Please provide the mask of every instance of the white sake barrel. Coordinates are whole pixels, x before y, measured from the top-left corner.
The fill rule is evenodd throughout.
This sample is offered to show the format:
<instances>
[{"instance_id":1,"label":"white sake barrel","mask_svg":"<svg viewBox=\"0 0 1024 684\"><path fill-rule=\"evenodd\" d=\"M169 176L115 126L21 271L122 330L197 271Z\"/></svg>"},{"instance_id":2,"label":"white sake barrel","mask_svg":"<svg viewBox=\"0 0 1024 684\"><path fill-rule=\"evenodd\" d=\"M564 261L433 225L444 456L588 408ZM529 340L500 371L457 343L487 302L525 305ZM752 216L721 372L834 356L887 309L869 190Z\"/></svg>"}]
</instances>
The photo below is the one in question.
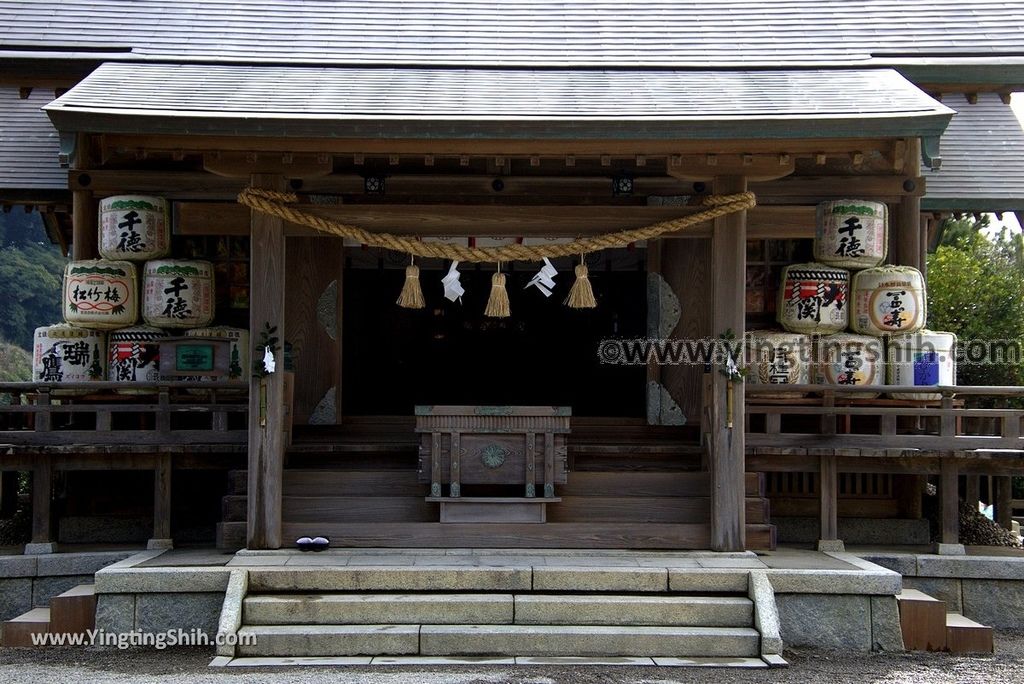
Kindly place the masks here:
<instances>
[{"instance_id":1,"label":"white sake barrel","mask_svg":"<svg viewBox=\"0 0 1024 684\"><path fill-rule=\"evenodd\" d=\"M847 387L872 386L885 385L885 351L883 342L880 338L862 335L840 333L822 337L817 340L816 357L819 383ZM877 397L879 392L843 394L844 397L863 398Z\"/></svg>"},{"instance_id":2,"label":"white sake barrel","mask_svg":"<svg viewBox=\"0 0 1024 684\"><path fill-rule=\"evenodd\" d=\"M138 195L123 195L105 198L99 202L99 252L104 258L142 261L163 257L169 254L171 249L171 235L168 203L164 198Z\"/></svg>"},{"instance_id":3,"label":"white sake barrel","mask_svg":"<svg viewBox=\"0 0 1024 684\"><path fill-rule=\"evenodd\" d=\"M104 380L107 376L106 333L63 324L57 324L36 328L34 333L33 352L33 379L40 382L63 383L75 383Z\"/></svg>"},{"instance_id":4,"label":"white sake barrel","mask_svg":"<svg viewBox=\"0 0 1024 684\"><path fill-rule=\"evenodd\" d=\"M166 331L146 326L135 326L110 332L108 337L109 363L108 377L110 381L129 383L151 383L160 381L160 340L169 336Z\"/></svg>"},{"instance_id":5,"label":"white sake barrel","mask_svg":"<svg viewBox=\"0 0 1024 684\"><path fill-rule=\"evenodd\" d=\"M817 207L816 235L814 243L814 257L816 261L826 264L855 270L877 266L885 260L887 248L888 209L885 203L864 200L845 199L820 203Z\"/></svg>"},{"instance_id":6,"label":"white sake barrel","mask_svg":"<svg viewBox=\"0 0 1024 684\"><path fill-rule=\"evenodd\" d=\"M777 310L777 322L788 331L811 334L828 334L844 330L848 324L848 305L850 274L846 270L815 263L787 265L783 270Z\"/></svg>"},{"instance_id":7,"label":"white sake barrel","mask_svg":"<svg viewBox=\"0 0 1024 684\"><path fill-rule=\"evenodd\" d=\"M746 337L746 360L748 364L748 373L745 380L750 384L769 385L806 384L811 383L811 338L807 335L768 330L750 331ZM756 397L769 398L784 398L804 395L793 392L783 392L776 393L758 393Z\"/></svg>"},{"instance_id":8,"label":"white sake barrel","mask_svg":"<svg viewBox=\"0 0 1024 684\"><path fill-rule=\"evenodd\" d=\"M218 338L230 340L229 370L227 375L220 379L233 381L249 379L249 358L251 354L249 347L249 333L246 329L224 326L206 327L186 331L186 336L195 337Z\"/></svg>"},{"instance_id":9,"label":"white sake barrel","mask_svg":"<svg viewBox=\"0 0 1024 684\"><path fill-rule=\"evenodd\" d=\"M904 266L884 266L864 270L855 274L853 280L851 328L856 332L875 336L912 333L923 329L926 319L926 294L924 278L918 269Z\"/></svg>"},{"instance_id":10,"label":"white sake barrel","mask_svg":"<svg viewBox=\"0 0 1024 684\"><path fill-rule=\"evenodd\" d=\"M138 289L135 265L126 261L90 260L86 261L71 261L65 268L63 288L63 315L67 323L87 328L105 330L129 326L138 320Z\"/></svg>"},{"instance_id":11,"label":"white sake barrel","mask_svg":"<svg viewBox=\"0 0 1024 684\"><path fill-rule=\"evenodd\" d=\"M165 328L190 328L210 325L214 315L214 268L210 262L193 260L154 260L146 263L143 268L143 302L142 317L148 325Z\"/></svg>"},{"instance_id":12,"label":"white sake barrel","mask_svg":"<svg viewBox=\"0 0 1024 684\"><path fill-rule=\"evenodd\" d=\"M889 385L906 387L911 386L952 386L956 384L956 337L953 333L923 330L917 333L890 337L888 341L888 375ZM927 393L891 392L890 396L897 399L912 400L941 400L941 394Z\"/></svg>"}]
</instances>

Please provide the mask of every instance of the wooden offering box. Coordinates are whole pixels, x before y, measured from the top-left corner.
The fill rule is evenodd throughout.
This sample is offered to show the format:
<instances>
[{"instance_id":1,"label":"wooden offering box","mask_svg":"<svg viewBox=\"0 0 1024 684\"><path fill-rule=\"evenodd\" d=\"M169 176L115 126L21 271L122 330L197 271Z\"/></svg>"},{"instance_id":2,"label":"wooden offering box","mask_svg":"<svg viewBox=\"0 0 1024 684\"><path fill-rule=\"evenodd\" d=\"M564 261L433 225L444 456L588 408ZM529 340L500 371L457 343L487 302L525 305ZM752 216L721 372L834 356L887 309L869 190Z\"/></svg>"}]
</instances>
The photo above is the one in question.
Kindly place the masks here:
<instances>
[{"instance_id":1,"label":"wooden offering box","mask_svg":"<svg viewBox=\"0 0 1024 684\"><path fill-rule=\"evenodd\" d=\"M432 484L428 500L441 502L441 522L544 522L546 503L555 502L554 485L566 482L567 440L571 411L570 407L482 406L417 406L416 411L416 431L421 434L420 459L420 480ZM524 497L462 497L463 485L521 485ZM449 497L442 496L442 487L449 485Z\"/></svg>"}]
</instances>

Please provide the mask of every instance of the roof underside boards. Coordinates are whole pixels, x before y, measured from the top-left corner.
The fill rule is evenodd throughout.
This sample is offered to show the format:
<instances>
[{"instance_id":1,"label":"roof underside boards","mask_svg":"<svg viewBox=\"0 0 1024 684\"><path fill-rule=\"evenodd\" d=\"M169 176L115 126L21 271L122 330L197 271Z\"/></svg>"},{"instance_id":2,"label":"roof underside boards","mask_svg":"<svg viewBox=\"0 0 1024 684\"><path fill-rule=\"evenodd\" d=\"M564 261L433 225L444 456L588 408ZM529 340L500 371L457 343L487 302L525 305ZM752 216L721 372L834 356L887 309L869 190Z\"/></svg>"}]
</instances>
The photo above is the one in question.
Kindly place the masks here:
<instances>
[{"instance_id":1,"label":"roof underside boards","mask_svg":"<svg viewBox=\"0 0 1024 684\"><path fill-rule=\"evenodd\" d=\"M67 186L67 176L58 163L59 135L41 108L53 99L53 90L34 89L27 99L20 99L18 88L0 86L0 192L7 190L64 190Z\"/></svg>"},{"instance_id":2,"label":"roof underside boards","mask_svg":"<svg viewBox=\"0 0 1024 684\"><path fill-rule=\"evenodd\" d=\"M969 104L962 95L946 95L942 101L958 111L942 138L943 163L940 171L926 172L927 192L922 202L923 209L941 211L1024 211L1024 128L1011 107L1002 103L998 95L981 93L976 104Z\"/></svg>"},{"instance_id":3,"label":"roof underside boards","mask_svg":"<svg viewBox=\"0 0 1024 684\"><path fill-rule=\"evenodd\" d=\"M930 55L987 58L1022 54L1020 39L1024 31L1024 3L983 0L649 0L347 0L339 3L320 0L87 0L0 0L0 50L51 52L104 52L104 58L142 60L266 63L492 66L560 66L689 67L890 64L900 58L921 58Z\"/></svg>"},{"instance_id":4,"label":"roof underside boards","mask_svg":"<svg viewBox=\"0 0 1024 684\"><path fill-rule=\"evenodd\" d=\"M891 70L783 71L618 71L262 67L106 63L45 109L61 131L371 138L654 139L801 138L939 135L953 113Z\"/></svg>"}]
</instances>

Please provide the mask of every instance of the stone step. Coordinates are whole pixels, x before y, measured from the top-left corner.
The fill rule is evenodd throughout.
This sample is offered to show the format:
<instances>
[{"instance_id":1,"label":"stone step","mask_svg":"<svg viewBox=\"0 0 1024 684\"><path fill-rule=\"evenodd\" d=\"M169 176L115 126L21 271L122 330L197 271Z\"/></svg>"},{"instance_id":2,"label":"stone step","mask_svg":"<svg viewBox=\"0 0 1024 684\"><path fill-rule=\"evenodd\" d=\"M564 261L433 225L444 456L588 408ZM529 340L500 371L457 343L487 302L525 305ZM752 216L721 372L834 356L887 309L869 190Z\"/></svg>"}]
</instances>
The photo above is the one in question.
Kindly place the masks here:
<instances>
[{"instance_id":1,"label":"stone step","mask_svg":"<svg viewBox=\"0 0 1024 684\"><path fill-rule=\"evenodd\" d=\"M946 641L948 650L953 654L984 653L994 653L993 628L976 622L958 613L951 612L946 615Z\"/></svg>"},{"instance_id":2,"label":"stone step","mask_svg":"<svg viewBox=\"0 0 1024 684\"><path fill-rule=\"evenodd\" d=\"M398 566L380 567L312 567L293 569L280 567L254 568L249 570L248 588L250 593L300 592L306 593L350 591L371 592L449 591L453 592L490 591L502 592L527 591L533 589L531 568ZM326 558L329 551L321 555Z\"/></svg>"},{"instance_id":3,"label":"stone step","mask_svg":"<svg viewBox=\"0 0 1024 684\"><path fill-rule=\"evenodd\" d=\"M50 608L35 608L12 619L4 621L2 628L2 646L7 647L35 647L32 641L33 635L44 634L50 632Z\"/></svg>"},{"instance_id":4,"label":"stone step","mask_svg":"<svg viewBox=\"0 0 1024 684\"><path fill-rule=\"evenodd\" d=\"M250 625L348 624L528 624L551 625L747 626L753 623L753 605L749 599L740 597L652 596L628 595L516 595L500 593L496 594L318 594L250 595L243 602L243 624Z\"/></svg>"},{"instance_id":5,"label":"stone step","mask_svg":"<svg viewBox=\"0 0 1024 684\"><path fill-rule=\"evenodd\" d=\"M693 627L554 626L549 625L246 625L239 630L238 656L286 657L394 655L455 656L503 655L543 657L548 656L601 657L723 657L736 658L757 657L759 650L759 634L752 628Z\"/></svg>"},{"instance_id":6,"label":"stone step","mask_svg":"<svg viewBox=\"0 0 1024 684\"><path fill-rule=\"evenodd\" d=\"M514 603L512 594L328 594L250 595L243 601L243 625L345 624L353 625L376 624L509 624L513 622Z\"/></svg>"},{"instance_id":7,"label":"stone step","mask_svg":"<svg viewBox=\"0 0 1024 684\"><path fill-rule=\"evenodd\" d=\"M532 594L515 596L515 624L557 625L685 626L734 627L753 625L753 604L748 598L734 597L604 595L553 595Z\"/></svg>"},{"instance_id":8,"label":"stone step","mask_svg":"<svg viewBox=\"0 0 1024 684\"><path fill-rule=\"evenodd\" d=\"M58 633L85 633L95 627L96 596L94 584L82 584L66 591L50 600L50 614L51 630Z\"/></svg>"},{"instance_id":9,"label":"stone step","mask_svg":"<svg viewBox=\"0 0 1024 684\"><path fill-rule=\"evenodd\" d=\"M740 627L592 626L516 625L423 625L420 630L420 651L422 655L462 656L475 655L510 654L521 656L578 656L753 657L759 654L759 634L755 629Z\"/></svg>"},{"instance_id":10,"label":"stone step","mask_svg":"<svg viewBox=\"0 0 1024 684\"><path fill-rule=\"evenodd\" d=\"M245 625L239 631L239 644L236 650L237 656L347 656L370 655L413 655L419 652L419 625L389 625L376 624L370 625Z\"/></svg>"}]
</instances>

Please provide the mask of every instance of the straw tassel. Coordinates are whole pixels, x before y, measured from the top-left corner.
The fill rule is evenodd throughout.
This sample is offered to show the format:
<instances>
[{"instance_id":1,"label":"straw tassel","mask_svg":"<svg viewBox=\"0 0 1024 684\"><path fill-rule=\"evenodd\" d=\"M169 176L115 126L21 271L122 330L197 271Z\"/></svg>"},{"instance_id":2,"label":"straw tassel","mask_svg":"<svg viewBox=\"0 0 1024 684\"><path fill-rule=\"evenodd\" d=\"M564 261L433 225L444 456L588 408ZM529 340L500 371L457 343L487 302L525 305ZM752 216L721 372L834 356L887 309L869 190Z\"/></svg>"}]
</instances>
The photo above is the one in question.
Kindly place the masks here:
<instances>
[{"instance_id":1,"label":"straw tassel","mask_svg":"<svg viewBox=\"0 0 1024 684\"><path fill-rule=\"evenodd\" d=\"M405 282L397 302L398 306L409 309L423 309L425 306L425 301L419 277L419 268L415 264L411 264L406 267L406 275Z\"/></svg>"},{"instance_id":2,"label":"straw tassel","mask_svg":"<svg viewBox=\"0 0 1024 684\"><path fill-rule=\"evenodd\" d=\"M566 301L567 305L571 308L595 308L597 305L591 284L588 277L588 268L582 261L574 268L576 278Z\"/></svg>"},{"instance_id":3,"label":"straw tassel","mask_svg":"<svg viewBox=\"0 0 1024 684\"><path fill-rule=\"evenodd\" d=\"M484 314L489 317L504 318L510 316L510 306L508 294L506 288L506 278L504 274L497 272L492 277L492 287Z\"/></svg>"}]
</instances>

